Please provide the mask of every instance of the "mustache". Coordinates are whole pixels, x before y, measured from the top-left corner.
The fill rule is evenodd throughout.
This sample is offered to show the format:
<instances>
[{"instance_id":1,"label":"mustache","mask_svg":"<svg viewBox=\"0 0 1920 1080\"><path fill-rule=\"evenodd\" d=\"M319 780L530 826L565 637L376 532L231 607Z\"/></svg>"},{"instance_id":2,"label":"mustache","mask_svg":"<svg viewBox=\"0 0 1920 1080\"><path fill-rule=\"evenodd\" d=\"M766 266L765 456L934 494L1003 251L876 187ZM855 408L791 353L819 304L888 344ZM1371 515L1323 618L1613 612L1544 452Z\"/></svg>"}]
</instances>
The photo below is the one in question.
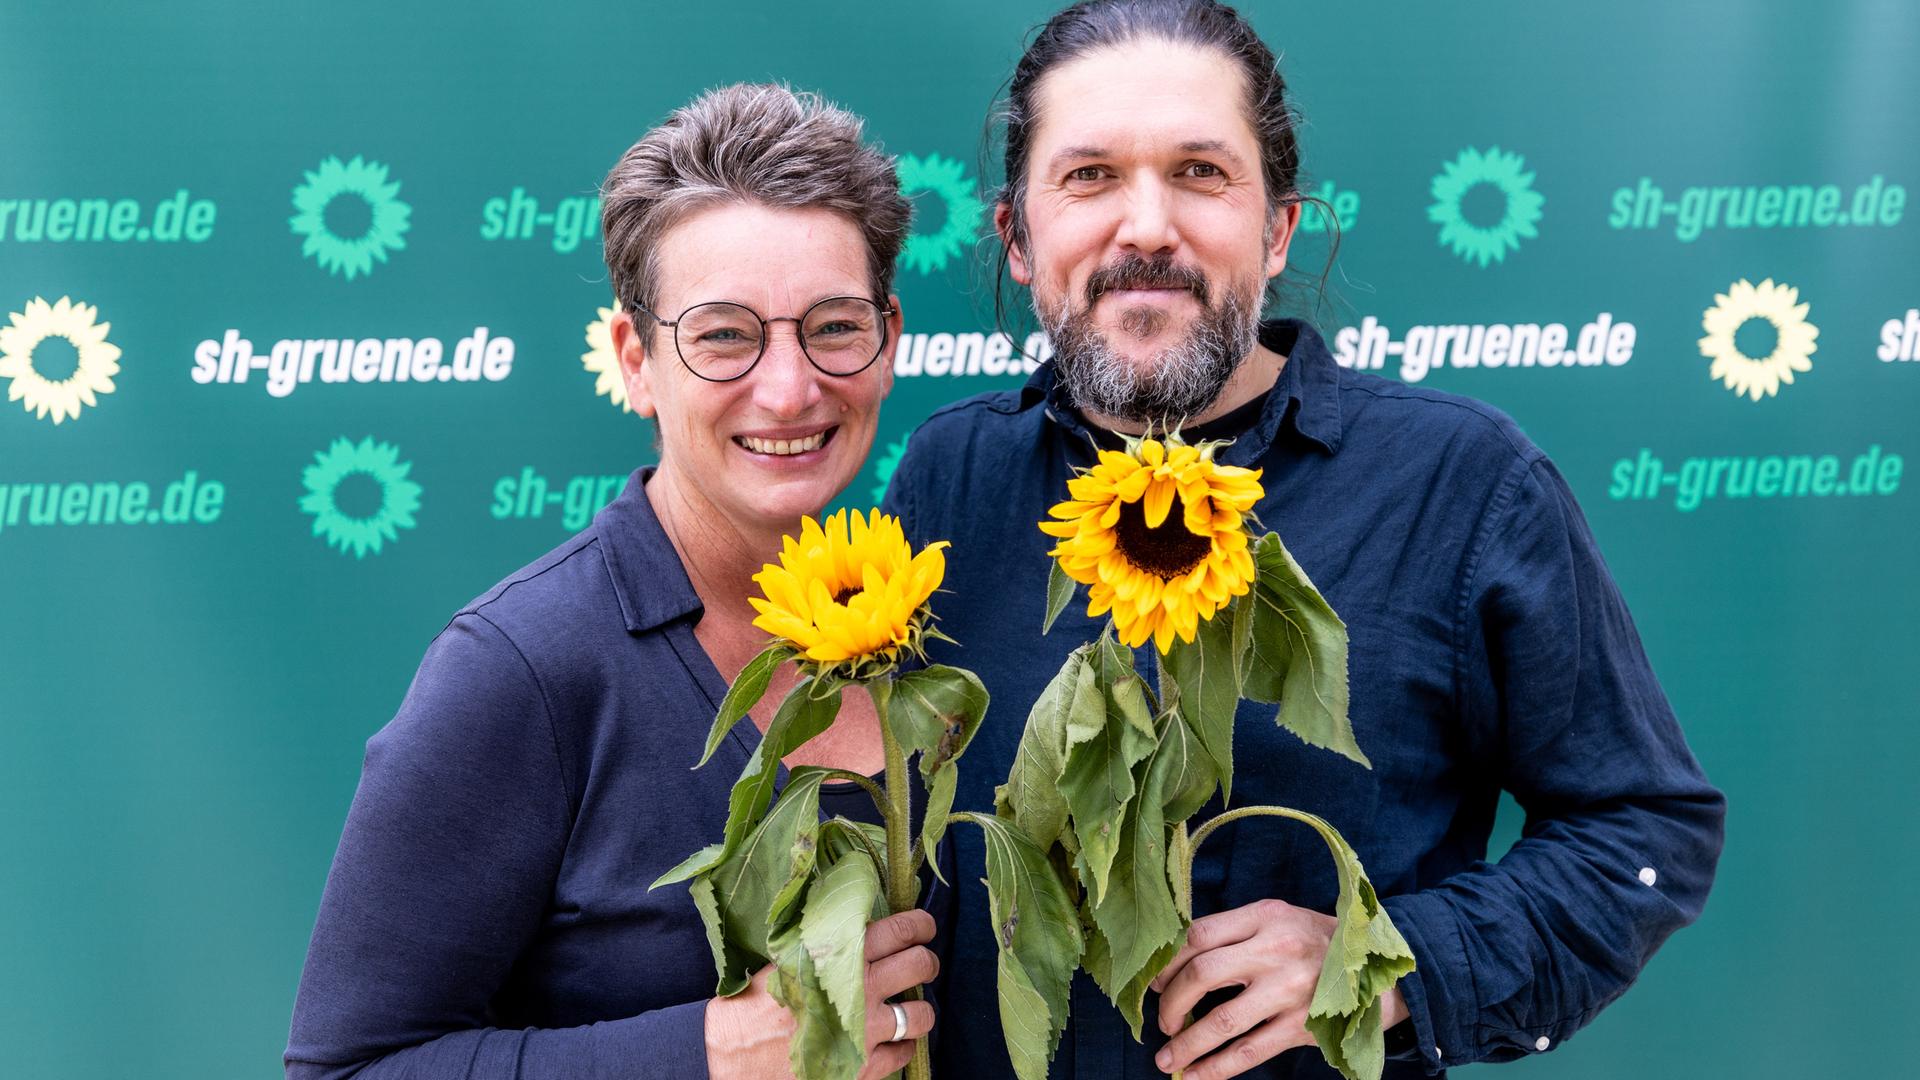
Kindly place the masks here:
<instances>
[{"instance_id":1,"label":"mustache","mask_svg":"<svg viewBox=\"0 0 1920 1080\"><path fill-rule=\"evenodd\" d=\"M1115 262L1096 271L1089 278L1086 286L1087 302L1090 307L1107 293L1118 290L1135 289L1178 289L1188 292L1204 307L1209 306L1210 289L1205 275L1196 268L1175 264L1169 255L1150 260L1135 253L1129 253Z\"/></svg>"}]
</instances>

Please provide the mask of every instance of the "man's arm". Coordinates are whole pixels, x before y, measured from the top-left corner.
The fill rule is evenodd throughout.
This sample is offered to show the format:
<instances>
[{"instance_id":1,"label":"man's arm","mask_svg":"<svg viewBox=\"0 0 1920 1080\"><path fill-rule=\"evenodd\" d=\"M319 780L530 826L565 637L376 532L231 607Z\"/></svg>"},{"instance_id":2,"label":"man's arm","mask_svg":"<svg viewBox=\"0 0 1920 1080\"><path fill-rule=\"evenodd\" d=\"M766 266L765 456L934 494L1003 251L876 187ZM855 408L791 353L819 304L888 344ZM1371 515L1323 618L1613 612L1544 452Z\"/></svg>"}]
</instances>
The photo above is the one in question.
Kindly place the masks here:
<instances>
[{"instance_id":1,"label":"man's arm","mask_svg":"<svg viewBox=\"0 0 1920 1080\"><path fill-rule=\"evenodd\" d=\"M1522 839L1496 864L1481 863L1430 888L1382 901L1419 959L1420 969L1400 984L1430 1066L1506 1060L1555 1047L1627 989L1660 944L1702 911L1722 845L1725 801L1694 760L1590 531L1560 473L1542 457L1511 474L1502 509L1488 517L1463 597L1458 706L1471 754L1492 764L1527 815Z\"/></svg>"}]
</instances>

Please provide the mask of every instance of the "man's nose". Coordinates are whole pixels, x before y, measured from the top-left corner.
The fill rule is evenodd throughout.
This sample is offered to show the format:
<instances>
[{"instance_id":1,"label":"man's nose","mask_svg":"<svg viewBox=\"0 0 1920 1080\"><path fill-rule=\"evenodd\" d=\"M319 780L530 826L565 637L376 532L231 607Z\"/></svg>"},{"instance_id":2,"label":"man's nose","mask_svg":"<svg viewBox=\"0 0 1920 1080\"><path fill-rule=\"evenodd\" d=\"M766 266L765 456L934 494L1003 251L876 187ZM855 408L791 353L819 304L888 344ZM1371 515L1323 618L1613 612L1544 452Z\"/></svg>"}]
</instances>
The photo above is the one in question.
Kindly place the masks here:
<instances>
[{"instance_id":1,"label":"man's nose","mask_svg":"<svg viewBox=\"0 0 1920 1080\"><path fill-rule=\"evenodd\" d=\"M765 352L751 373L754 403L768 414L781 417L798 417L814 406L823 395L819 384L820 374L800 347L797 323L777 322L769 325Z\"/></svg>"},{"instance_id":2,"label":"man's nose","mask_svg":"<svg viewBox=\"0 0 1920 1080\"><path fill-rule=\"evenodd\" d=\"M1170 252L1178 246L1179 238L1174 219L1173 190L1157 176L1143 175L1127 186L1125 211L1115 239L1121 247L1133 250L1145 256L1151 256L1163 251Z\"/></svg>"}]
</instances>

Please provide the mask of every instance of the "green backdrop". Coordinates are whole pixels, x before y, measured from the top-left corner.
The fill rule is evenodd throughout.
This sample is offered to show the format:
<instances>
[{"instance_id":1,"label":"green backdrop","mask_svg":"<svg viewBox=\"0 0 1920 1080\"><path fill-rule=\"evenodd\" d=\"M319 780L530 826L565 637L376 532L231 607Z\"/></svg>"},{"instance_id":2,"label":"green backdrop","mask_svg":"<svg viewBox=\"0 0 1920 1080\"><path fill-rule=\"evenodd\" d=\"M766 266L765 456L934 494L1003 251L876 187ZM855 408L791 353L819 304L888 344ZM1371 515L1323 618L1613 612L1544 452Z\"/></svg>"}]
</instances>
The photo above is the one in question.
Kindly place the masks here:
<instances>
[{"instance_id":1,"label":"green backdrop","mask_svg":"<svg viewBox=\"0 0 1920 1080\"><path fill-rule=\"evenodd\" d=\"M0 31L0 700L0 1075L39 1078L231 1078L276 1076L307 937L368 737L393 713L426 643L458 605L565 537L651 449L651 429L602 393L591 337L609 297L590 205L596 183L629 142L699 88L739 79L785 78L863 112L915 191L920 220L899 279L911 334L871 461L846 501L871 502L900 439L938 403L1025 377L991 341L974 269L983 116L1045 5L421 3L114 4L7 0ZM1920 278L1910 193L1920 180L1920 8L1896 0L1551 6L1506 1L1457 7L1258 3L1250 14L1279 51L1305 118L1306 186L1328 197L1346 228L1319 321L1350 362L1483 398L1511 412L1571 478L1697 754L1732 801L1728 845L1705 917L1658 954L1633 992L1550 1056L1501 1068L1515 1077L1792 1077L1886 1072L1893 1026L1915 1011L1916 813L1907 777L1919 747L1915 478L1903 474L1920 447ZM1325 232L1304 236L1295 262L1318 270Z\"/></svg>"}]
</instances>

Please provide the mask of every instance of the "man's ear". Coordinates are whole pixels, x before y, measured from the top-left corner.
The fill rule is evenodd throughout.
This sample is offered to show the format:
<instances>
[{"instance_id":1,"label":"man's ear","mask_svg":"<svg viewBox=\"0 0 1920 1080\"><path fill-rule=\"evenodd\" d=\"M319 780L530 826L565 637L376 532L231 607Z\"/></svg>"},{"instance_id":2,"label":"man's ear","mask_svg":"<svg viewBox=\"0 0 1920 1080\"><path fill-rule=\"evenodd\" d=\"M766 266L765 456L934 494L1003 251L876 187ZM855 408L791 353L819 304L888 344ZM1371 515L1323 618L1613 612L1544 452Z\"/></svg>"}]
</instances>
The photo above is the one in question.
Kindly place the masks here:
<instances>
[{"instance_id":1,"label":"man's ear","mask_svg":"<svg viewBox=\"0 0 1920 1080\"><path fill-rule=\"evenodd\" d=\"M621 378L627 390L628 401L633 411L644 417L654 417L657 411L651 382L653 365L646 363L645 336L634 328L631 313L618 310L612 319L609 328Z\"/></svg>"},{"instance_id":2,"label":"man's ear","mask_svg":"<svg viewBox=\"0 0 1920 1080\"><path fill-rule=\"evenodd\" d=\"M999 201L994 206L994 227L1007 252L1009 271L1015 282L1023 286L1031 286L1033 276L1024 251L1014 238L1012 220L1012 207L1008 201Z\"/></svg>"},{"instance_id":3,"label":"man's ear","mask_svg":"<svg viewBox=\"0 0 1920 1080\"><path fill-rule=\"evenodd\" d=\"M1276 216L1272 236L1268 245L1266 264L1266 276L1270 279L1276 277L1285 270L1291 240L1296 232L1303 203L1293 202L1284 206Z\"/></svg>"}]
</instances>

